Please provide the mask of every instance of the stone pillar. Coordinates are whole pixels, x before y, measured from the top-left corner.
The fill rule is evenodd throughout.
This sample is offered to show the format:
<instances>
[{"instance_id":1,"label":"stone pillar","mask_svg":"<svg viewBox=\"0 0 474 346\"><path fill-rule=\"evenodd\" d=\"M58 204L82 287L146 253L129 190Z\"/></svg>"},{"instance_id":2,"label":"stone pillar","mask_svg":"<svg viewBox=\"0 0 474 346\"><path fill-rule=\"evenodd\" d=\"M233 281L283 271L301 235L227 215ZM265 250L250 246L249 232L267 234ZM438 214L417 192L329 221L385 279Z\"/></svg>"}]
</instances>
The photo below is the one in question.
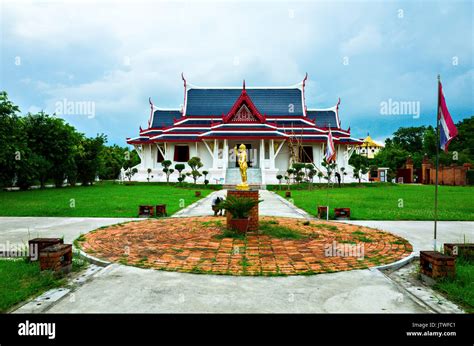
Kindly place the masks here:
<instances>
[{"instance_id":1,"label":"stone pillar","mask_svg":"<svg viewBox=\"0 0 474 346\"><path fill-rule=\"evenodd\" d=\"M410 155L407 159L405 166L406 168L410 170L410 181L405 183L413 183L413 160Z\"/></svg>"},{"instance_id":2,"label":"stone pillar","mask_svg":"<svg viewBox=\"0 0 474 346\"><path fill-rule=\"evenodd\" d=\"M227 197L231 196L248 198L258 201L259 199L259 194L258 190L228 190ZM258 204L250 211L249 215L250 219L248 231L257 231L259 227L259 213ZM227 223L232 219L232 215L226 211Z\"/></svg>"},{"instance_id":3,"label":"stone pillar","mask_svg":"<svg viewBox=\"0 0 474 346\"><path fill-rule=\"evenodd\" d=\"M422 163L422 175L421 180L422 184L430 184L430 175L428 175L428 170L432 168L432 165L430 161L429 160L427 155L424 155Z\"/></svg>"}]
</instances>

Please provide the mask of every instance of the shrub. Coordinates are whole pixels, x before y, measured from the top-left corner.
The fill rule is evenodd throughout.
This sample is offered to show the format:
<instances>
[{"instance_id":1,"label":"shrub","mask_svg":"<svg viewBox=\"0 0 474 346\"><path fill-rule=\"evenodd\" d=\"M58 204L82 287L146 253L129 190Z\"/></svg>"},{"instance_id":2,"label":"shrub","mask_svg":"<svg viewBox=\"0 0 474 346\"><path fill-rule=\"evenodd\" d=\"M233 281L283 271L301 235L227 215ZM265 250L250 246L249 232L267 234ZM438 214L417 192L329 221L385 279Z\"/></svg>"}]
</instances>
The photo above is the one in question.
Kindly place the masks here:
<instances>
[{"instance_id":1,"label":"shrub","mask_svg":"<svg viewBox=\"0 0 474 346\"><path fill-rule=\"evenodd\" d=\"M251 209L261 202L261 200L257 201L253 199L242 197L228 196L226 200L225 200L219 204L219 208L225 210L231 214L233 218L238 219L243 219L248 217Z\"/></svg>"}]
</instances>

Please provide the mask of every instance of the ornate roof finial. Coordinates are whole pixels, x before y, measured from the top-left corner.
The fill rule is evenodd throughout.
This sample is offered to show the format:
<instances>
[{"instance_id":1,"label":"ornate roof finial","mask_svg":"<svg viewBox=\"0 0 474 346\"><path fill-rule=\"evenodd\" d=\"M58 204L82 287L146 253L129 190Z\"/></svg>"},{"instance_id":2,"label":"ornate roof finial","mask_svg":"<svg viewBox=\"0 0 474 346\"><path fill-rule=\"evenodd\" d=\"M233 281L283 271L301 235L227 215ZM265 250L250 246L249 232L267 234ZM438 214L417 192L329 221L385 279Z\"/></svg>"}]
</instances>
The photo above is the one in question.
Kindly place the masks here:
<instances>
[{"instance_id":1,"label":"ornate roof finial","mask_svg":"<svg viewBox=\"0 0 474 346\"><path fill-rule=\"evenodd\" d=\"M184 78L184 74L182 71L181 76L184 83L185 89L186 87L186 82L187 84L185 77Z\"/></svg>"},{"instance_id":2,"label":"ornate roof finial","mask_svg":"<svg viewBox=\"0 0 474 346\"><path fill-rule=\"evenodd\" d=\"M305 76L302 82L303 86L304 88L305 86L305 84L308 77L308 73L306 71Z\"/></svg>"},{"instance_id":3,"label":"ornate roof finial","mask_svg":"<svg viewBox=\"0 0 474 346\"><path fill-rule=\"evenodd\" d=\"M150 109L151 107L150 116L148 122L148 128L150 128L152 124L154 112L154 105L151 99L151 97L149 97Z\"/></svg>"},{"instance_id":4,"label":"ornate roof finial","mask_svg":"<svg viewBox=\"0 0 474 346\"><path fill-rule=\"evenodd\" d=\"M246 89L245 80L244 78L243 83L243 90L245 90Z\"/></svg>"}]
</instances>

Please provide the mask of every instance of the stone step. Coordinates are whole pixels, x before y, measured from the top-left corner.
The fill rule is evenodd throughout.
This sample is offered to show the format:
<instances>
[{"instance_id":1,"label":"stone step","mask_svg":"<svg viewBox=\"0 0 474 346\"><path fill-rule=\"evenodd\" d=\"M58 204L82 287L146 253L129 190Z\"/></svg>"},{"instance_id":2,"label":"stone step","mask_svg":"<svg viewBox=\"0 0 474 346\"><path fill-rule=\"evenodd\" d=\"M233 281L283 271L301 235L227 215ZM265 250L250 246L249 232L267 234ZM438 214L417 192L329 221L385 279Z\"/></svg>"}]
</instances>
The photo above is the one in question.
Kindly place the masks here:
<instances>
[{"instance_id":1,"label":"stone step","mask_svg":"<svg viewBox=\"0 0 474 346\"><path fill-rule=\"evenodd\" d=\"M228 168L226 172L226 177L225 184L228 185L235 185L240 184L241 180L240 172L239 168ZM251 185L257 185L261 184L262 179L261 176L261 170L258 168L249 168L247 171L247 180L250 186Z\"/></svg>"}]
</instances>

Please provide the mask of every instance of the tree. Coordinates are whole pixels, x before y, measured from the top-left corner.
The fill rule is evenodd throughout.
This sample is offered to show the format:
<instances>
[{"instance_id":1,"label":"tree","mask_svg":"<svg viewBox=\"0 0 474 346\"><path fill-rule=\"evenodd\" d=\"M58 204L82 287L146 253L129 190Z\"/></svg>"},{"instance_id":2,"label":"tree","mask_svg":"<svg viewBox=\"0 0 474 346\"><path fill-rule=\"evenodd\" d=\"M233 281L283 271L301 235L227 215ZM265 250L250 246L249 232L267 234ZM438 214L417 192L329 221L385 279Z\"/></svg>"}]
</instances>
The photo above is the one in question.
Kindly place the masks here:
<instances>
[{"instance_id":1,"label":"tree","mask_svg":"<svg viewBox=\"0 0 474 346\"><path fill-rule=\"evenodd\" d=\"M172 169L168 168L172 165L172 162L169 160L165 160L161 162L161 164L164 168L163 167L163 171L166 175L166 179L168 184L169 184L169 179L170 175L174 172L174 169Z\"/></svg>"},{"instance_id":2,"label":"tree","mask_svg":"<svg viewBox=\"0 0 474 346\"><path fill-rule=\"evenodd\" d=\"M175 168L178 172L181 177L181 173L185 168L185 164L177 164L176 163Z\"/></svg>"},{"instance_id":3,"label":"tree","mask_svg":"<svg viewBox=\"0 0 474 346\"><path fill-rule=\"evenodd\" d=\"M193 178L195 184L197 183L197 179L202 175L199 171L199 168L203 167L203 163L202 163L200 158L198 157L193 157L187 162L191 169L191 174Z\"/></svg>"},{"instance_id":4,"label":"tree","mask_svg":"<svg viewBox=\"0 0 474 346\"><path fill-rule=\"evenodd\" d=\"M303 176L305 176L305 172L303 172L301 171L305 168L305 164L303 163L293 163L291 168L294 170L294 177L295 181L299 183L300 182L303 180ZM304 174L301 174L302 173Z\"/></svg>"},{"instance_id":5,"label":"tree","mask_svg":"<svg viewBox=\"0 0 474 346\"><path fill-rule=\"evenodd\" d=\"M152 170L153 169L149 168L147 170L147 181L150 182L151 178L153 178L152 174L151 176Z\"/></svg>"},{"instance_id":6,"label":"tree","mask_svg":"<svg viewBox=\"0 0 474 346\"><path fill-rule=\"evenodd\" d=\"M279 182L279 186L280 185L279 187L281 191L281 185L283 177L281 174L278 174L276 177Z\"/></svg>"},{"instance_id":7,"label":"tree","mask_svg":"<svg viewBox=\"0 0 474 346\"><path fill-rule=\"evenodd\" d=\"M317 172L313 165L312 165L307 174L308 178L308 180L310 183L310 185L308 185L308 188L311 189L313 188L314 178Z\"/></svg>"},{"instance_id":8,"label":"tree","mask_svg":"<svg viewBox=\"0 0 474 346\"><path fill-rule=\"evenodd\" d=\"M61 187L66 177L66 172L72 163L71 160L77 149L80 140L80 136L73 127L65 123L63 119L51 116L43 112L35 114L30 113L26 116L22 118L23 128L23 132L27 139L27 144L31 151L37 156L38 172L38 178L42 189L48 179L53 178L57 187Z\"/></svg>"},{"instance_id":9,"label":"tree","mask_svg":"<svg viewBox=\"0 0 474 346\"><path fill-rule=\"evenodd\" d=\"M17 106L10 101L6 92L3 90L0 94L0 174L0 186L12 186L15 174L22 165L21 159L24 158L27 150L26 138L22 132L20 120L17 114L21 111Z\"/></svg>"},{"instance_id":10,"label":"tree","mask_svg":"<svg viewBox=\"0 0 474 346\"><path fill-rule=\"evenodd\" d=\"M458 131L458 136L453 139L449 146L449 155L442 152L442 156L447 155L446 159L442 159L440 158L440 162L444 164L448 164L448 160L452 163L461 164L466 163L470 163L474 164L474 115L469 118L463 119L456 124ZM457 154L457 160L454 160L455 156L453 154L455 151Z\"/></svg>"},{"instance_id":11,"label":"tree","mask_svg":"<svg viewBox=\"0 0 474 346\"><path fill-rule=\"evenodd\" d=\"M341 178L343 184L344 182L344 176L348 174L345 172L345 167L341 167L340 169L341 173Z\"/></svg>"},{"instance_id":12,"label":"tree","mask_svg":"<svg viewBox=\"0 0 474 346\"><path fill-rule=\"evenodd\" d=\"M202 173L204 177L204 180L207 180L207 175L210 173L208 171L204 170Z\"/></svg>"},{"instance_id":13,"label":"tree","mask_svg":"<svg viewBox=\"0 0 474 346\"><path fill-rule=\"evenodd\" d=\"M138 154L135 150L131 150L126 147L121 147L117 145L111 146L104 146L101 155L101 168L99 172L99 178L106 180L112 180L117 179L120 173L122 168L127 169L127 168L136 166L140 161Z\"/></svg>"},{"instance_id":14,"label":"tree","mask_svg":"<svg viewBox=\"0 0 474 346\"><path fill-rule=\"evenodd\" d=\"M319 178L319 182L321 185L321 179L322 179L324 175L320 170L317 174L318 180Z\"/></svg>"},{"instance_id":15,"label":"tree","mask_svg":"<svg viewBox=\"0 0 474 346\"><path fill-rule=\"evenodd\" d=\"M367 174L369 170L369 161L367 157L361 155L355 154L353 154L349 160L349 164L353 166L354 168L353 174L354 178L358 179L359 183L361 183L361 177L363 174Z\"/></svg>"},{"instance_id":16,"label":"tree","mask_svg":"<svg viewBox=\"0 0 474 346\"><path fill-rule=\"evenodd\" d=\"M294 175L296 171L292 168L288 168L287 171L287 175L289 179L288 178L288 183L291 183L291 179L293 175Z\"/></svg>"},{"instance_id":17,"label":"tree","mask_svg":"<svg viewBox=\"0 0 474 346\"><path fill-rule=\"evenodd\" d=\"M423 149L423 136L426 129L424 125L419 127L402 127L397 130L393 135L392 141L394 145L411 153L412 154L416 152L421 152Z\"/></svg>"},{"instance_id":18,"label":"tree","mask_svg":"<svg viewBox=\"0 0 474 346\"><path fill-rule=\"evenodd\" d=\"M89 138L83 137L81 140L80 147L76 156L75 160L77 165L78 173L78 180L85 186L93 184L94 180L101 168L101 163L100 156L103 148L106 141L106 135L98 135L94 138Z\"/></svg>"},{"instance_id":19,"label":"tree","mask_svg":"<svg viewBox=\"0 0 474 346\"><path fill-rule=\"evenodd\" d=\"M16 171L16 175L17 179L16 184L21 190L26 190L32 186L36 182L38 178L38 170L41 163L41 159L35 154L29 151L27 152L18 163Z\"/></svg>"},{"instance_id":20,"label":"tree","mask_svg":"<svg viewBox=\"0 0 474 346\"><path fill-rule=\"evenodd\" d=\"M129 167L125 172L125 176L128 178L129 182L130 182L134 174L138 173L138 169L136 168Z\"/></svg>"}]
</instances>

